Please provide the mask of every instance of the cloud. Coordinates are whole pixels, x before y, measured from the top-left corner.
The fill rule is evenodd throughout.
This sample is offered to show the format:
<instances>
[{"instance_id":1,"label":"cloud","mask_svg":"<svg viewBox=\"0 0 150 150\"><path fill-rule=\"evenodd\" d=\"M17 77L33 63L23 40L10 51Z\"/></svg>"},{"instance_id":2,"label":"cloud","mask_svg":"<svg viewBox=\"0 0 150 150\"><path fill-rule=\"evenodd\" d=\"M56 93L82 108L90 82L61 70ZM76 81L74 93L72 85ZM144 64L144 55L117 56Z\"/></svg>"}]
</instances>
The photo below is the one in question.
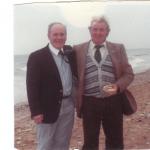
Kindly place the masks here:
<instances>
[{"instance_id":1,"label":"cloud","mask_svg":"<svg viewBox=\"0 0 150 150\"><path fill-rule=\"evenodd\" d=\"M94 2L92 3L73 3L72 5L68 4L66 4L61 7L62 14L64 17L68 22L69 23L74 26L79 27L87 27L89 25L90 21L93 16L102 15L104 14L105 10L105 8L106 4L104 3L96 3L98 2L94 3Z\"/></svg>"}]
</instances>

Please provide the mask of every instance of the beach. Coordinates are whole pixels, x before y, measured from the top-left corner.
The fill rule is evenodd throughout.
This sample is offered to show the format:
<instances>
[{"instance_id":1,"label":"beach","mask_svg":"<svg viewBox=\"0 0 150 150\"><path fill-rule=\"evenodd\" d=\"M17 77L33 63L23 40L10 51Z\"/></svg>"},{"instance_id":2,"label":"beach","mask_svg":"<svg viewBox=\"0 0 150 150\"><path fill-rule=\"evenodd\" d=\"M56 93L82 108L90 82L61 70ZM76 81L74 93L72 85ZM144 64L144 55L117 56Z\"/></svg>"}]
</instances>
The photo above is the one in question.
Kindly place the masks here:
<instances>
[{"instance_id":1,"label":"beach","mask_svg":"<svg viewBox=\"0 0 150 150\"><path fill-rule=\"evenodd\" d=\"M150 70L140 73L136 74L134 80L130 86L129 85L129 89L133 94L137 102L138 109L136 113L130 116L124 116L124 141L125 149L150 149ZM14 109L15 115L15 147L19 150L35 150L36 148L36 130L34 122L31 120L30 115L29 107L27 102L22 102L15 105L15 111ZM80 149L82 145L83 141L82 120L75 117L75 121L70 144L70 147L72 150L76 148ZM100 140L100 149L104 150L104 135L102 130L101 129Z\"/></svg>"}]
</instances>

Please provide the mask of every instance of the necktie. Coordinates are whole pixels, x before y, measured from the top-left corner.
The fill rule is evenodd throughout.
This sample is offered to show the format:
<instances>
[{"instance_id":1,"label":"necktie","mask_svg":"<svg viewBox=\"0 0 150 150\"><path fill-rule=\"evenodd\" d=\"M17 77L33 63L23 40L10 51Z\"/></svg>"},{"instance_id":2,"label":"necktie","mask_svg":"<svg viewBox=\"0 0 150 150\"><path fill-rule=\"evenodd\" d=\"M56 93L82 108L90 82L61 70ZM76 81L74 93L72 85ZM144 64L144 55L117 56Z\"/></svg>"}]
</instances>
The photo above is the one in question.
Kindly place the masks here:
<instances>
[{"instance_id":1,"label":"necktie","mask_svg":"<svg viewBox=\"0 0 150 150\"><path fill-rule=\"evenodd\" d=\"M99 64L101 60L101 57L100 48L104 46L102 45L95 45L95 49L96 49L94 56L94 57Z\"/></svg>"},{"instance_id":2,"label":"necktie","mask_svg":"<svg viewBox=\"0 0 150 150\"><path fill-rule=\"evenodd\" d=\"M63 60L67 63L69 62L67 57L65 55L63 51L62 53L61 49L58 54L60 55Z\"/></svg>"},{"instance_id":3,"label":"necktie","mask_svg":"<svg viewBox=\"0 0 150 150\"><path fill-rule=\"evenodd\" d=\"M60 49L58 54L63 57L64 57L64 54Z\"/></svg>"}]
</instances>

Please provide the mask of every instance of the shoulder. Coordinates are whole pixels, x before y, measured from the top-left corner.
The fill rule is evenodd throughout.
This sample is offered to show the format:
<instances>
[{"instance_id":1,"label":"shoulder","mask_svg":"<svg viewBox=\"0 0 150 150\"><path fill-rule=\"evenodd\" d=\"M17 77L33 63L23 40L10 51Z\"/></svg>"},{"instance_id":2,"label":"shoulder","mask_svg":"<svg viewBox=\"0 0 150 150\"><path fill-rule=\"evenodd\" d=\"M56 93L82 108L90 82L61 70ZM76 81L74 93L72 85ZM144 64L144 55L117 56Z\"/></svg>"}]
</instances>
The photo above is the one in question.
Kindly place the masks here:
<instances>
[{"instance_id":1,"label":"shoulder","mask_svg":"<svg viewBox=\"0 0 150 150\"><path fill-rule=\"evenodd\" d=\"M73 46L73 49L78 50L79 48L79 50L89 45L89 41L87 42L81 43Z\"/></svg>"},{"instance_id":2,"label":"shoulder","mask_svg":"<svg viewBox=\"0 0 150 150\"><path fill-rule=\"evenodd\" d=\"M48 50L48 45L40 49L33 51L35 52L30 53L29 58L36 58L40 57L45 54Z\"/></svg>"},{"instance_id":3,"label":"shoulder","mask_svg":"<svg viewBox=\"0 0 150 150\"><path fill-rule=\"evenodd\" d=\"M116 48L124 47L125 46L121 43L116 43L108 41L106 41L106 45Z\"/></svg>"},{"instance_id":4,"label":"shoulder","mask_svg":"<svg viewBox=\"0 0 150 150\"><path fill-rule=\"evenodd\" d=\"M42 48L34 51L35 52L30 53L28 59L27 64L31 64L29 65L33 64L37 64L38 62L38 64L43 61L46 57L47 53L48 55L48 49L49 51L48 46L46 46Z\"/></svg>"},{"instance_id":5,"label":"shoulder","mask_svg":"<svg viewBox=\"0 0 150 150\"><path fill-rule=\"evenodd\" d=\"M83 47L89 45L89 41L87 42L81 43L73 46L74 48L78 48Z\"/></svg>"},{"instance_id":6,"label":"shoulder","mask_svg":"<svg viewBox=\"0 0 150 150\"><path fill-rule=\"evenodd\" d=\"M120 43L115 43L107 41L106 44L107 47L109 51L117 52L121 53L119 52L125 52L125 49L124 44Z\"/></svg>"}]
</instances>

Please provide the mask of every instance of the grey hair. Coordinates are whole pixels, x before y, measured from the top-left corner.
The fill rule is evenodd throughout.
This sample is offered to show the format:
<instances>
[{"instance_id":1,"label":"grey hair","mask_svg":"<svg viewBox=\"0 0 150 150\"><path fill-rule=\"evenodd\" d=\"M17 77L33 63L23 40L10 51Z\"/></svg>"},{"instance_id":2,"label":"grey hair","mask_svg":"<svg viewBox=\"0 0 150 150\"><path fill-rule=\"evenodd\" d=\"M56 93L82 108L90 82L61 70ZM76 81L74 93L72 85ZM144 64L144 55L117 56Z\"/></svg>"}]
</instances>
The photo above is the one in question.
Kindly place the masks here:
<instances>
[{"instance_id":1,"label":"grey hair","mask_svg":"<svg viewBox=\"0 0 150 150\"><path fill-rule=\"evenodd\" d=\"M90 27L88 28L92 28L91 27L93 23L93 22L97 22L101 23L102 22L106 24L108 32L109 30L110 32L110 27L108 21L105 16L100 16L98 17L93 17L91 21Z\"/></svg>"},{"instance_id":2,"label":"grey hair","mask_svg":"<svg viewBox=\"0 0 150 150\"><path fill-rule=\"evenodd\" d=\"M65 31L66 34L67 32L67 30L65 25L59 22L54 22L50 24L49 23L48 29L48 33L52 32L51 31L51 29L53 26L59 24L57 25L62 25L64 27Z\"/></svg>"}]
</instances>

